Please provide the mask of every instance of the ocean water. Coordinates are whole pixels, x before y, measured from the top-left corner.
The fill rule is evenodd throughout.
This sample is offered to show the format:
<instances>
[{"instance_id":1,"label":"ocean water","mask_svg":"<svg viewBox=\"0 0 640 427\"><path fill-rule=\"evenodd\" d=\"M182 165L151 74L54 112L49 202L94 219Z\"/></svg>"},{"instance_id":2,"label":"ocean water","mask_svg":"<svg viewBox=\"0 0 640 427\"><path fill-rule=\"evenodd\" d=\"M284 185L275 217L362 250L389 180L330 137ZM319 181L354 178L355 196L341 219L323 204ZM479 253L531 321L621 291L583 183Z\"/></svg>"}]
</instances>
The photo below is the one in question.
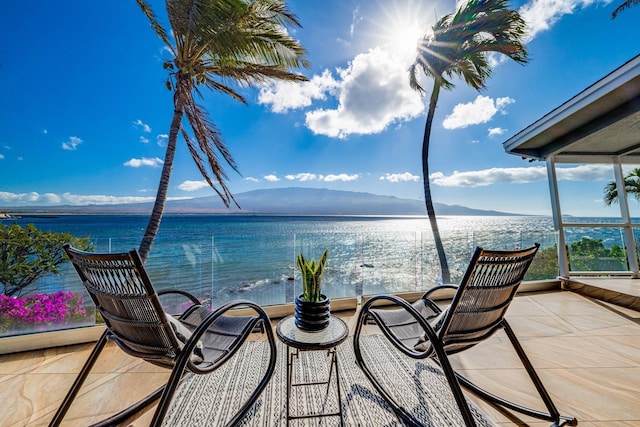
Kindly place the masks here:
<instances>
[{"instance_id":1,"label":"ocean water","mask_svg":"<svg viewBox=\"0 0 640 427\"><path fill-rule=\"evenodd\" d=\"M258 216L248 215L165 215L145 267L157 289L178 288L192 292L202 299L210 299L215 306L234 299L247 299L266 305L291 302L300 291L300 277L294 266L296 254L304 253L307 258L318 258L326 247L330 252L323 280L325 293L334 298L381 293L425 290L440 281L438 260L427 217ZM454 283L461 277L475 246L497 249L510 249L530 246L537 241L547 248L556 244L551 217L495 216L446 216L438 220ZM22 225L33 223L39 230L70 233L77 236L90 236L96 252L119 252L137 248L147 223L148 216L126 215L61 215L53 217L25 217L16 221ZM32 287L31 292L48 292L58 290L82 290L81 285L70 265L66 264L60 275L43 278Z\"/></svg>"},{"instance_id":2,"label":"ocean water","mask_svg":"<svg viewBox=\"0 0 640 427\"><path fill-rule=\"evenodd\" d=\"M217 305L236 299L247 299L266 305L291 302L300 291L300 277L294 267L297 254L304 253L307 258L318 258L326 247L330 252L323 280L325 293L334 298L381 293L425 290L441 281L439 264L427 217L268 216L262 215L165 215L145 267L157 289L177 288L186 290ZM454 283L461 279L475 246L495 249L525 248L537 242L544 248L553 246L557 240L551 217L509 216L440 216L438 221ZM39 230L70 233L77 236L90 236L96 252L119 252L137 248L147 223L148 216L126 215L61 215L53 217L27 217L16 220L21 226L32 222ZM60 275L44 277L31 288L30 292L48 292L58 290L83 290L79 280L69 264L65 264ZM585 237L601 239L606 247L623 244L620 228L592 228L567 229L567 244ZM573 218L574 222L612 222L606 218ZM3 220L4 225L14 220Z\"/></svg>"}]
</instances>

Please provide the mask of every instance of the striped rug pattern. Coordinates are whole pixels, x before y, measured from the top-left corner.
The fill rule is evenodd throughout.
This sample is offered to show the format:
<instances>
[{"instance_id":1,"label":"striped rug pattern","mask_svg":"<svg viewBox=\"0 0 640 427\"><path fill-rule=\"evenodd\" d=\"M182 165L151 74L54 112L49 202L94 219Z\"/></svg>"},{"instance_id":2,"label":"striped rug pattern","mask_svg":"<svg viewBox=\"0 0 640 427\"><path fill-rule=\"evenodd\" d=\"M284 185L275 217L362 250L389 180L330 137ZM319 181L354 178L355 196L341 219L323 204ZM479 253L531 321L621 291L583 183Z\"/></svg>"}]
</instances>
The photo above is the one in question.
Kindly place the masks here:
<instances>
[{"instance_id":1,"label":"striped rug pattern","mask_svg":"<svg viewBox=\"0 0 640 427\"><path fill-rule=\"evenodd\" d=\"M164 426L224 426L260 380L268 358L268 346L264 341L248 342L233 359L212 375L188 375L180 386L164 421ZM427 427L460 426L464 424L445 378L440 370L427 361L415 361L400 354L379 335L362 336L364 354L375 370L377 377L383 379L403 406ZM346 426L397 426L402 424L355 363L352 341L350 338L337 349L344 421ZM244 426L286 426L286 347L278 341L278 358L275 372L270 382L250 411L240 423ZM339 410L334 381L327 394L327 385L294 387L291 399L292 416L311 413L333 413ZM325 381L328 377L330 360L325 351L301 352L295 363L294 383ZM339 417L333 417L292 420L289 426L339 426ZM470 405L478 426L495 426L471 401Z\"/></svg>"}]
</instances>

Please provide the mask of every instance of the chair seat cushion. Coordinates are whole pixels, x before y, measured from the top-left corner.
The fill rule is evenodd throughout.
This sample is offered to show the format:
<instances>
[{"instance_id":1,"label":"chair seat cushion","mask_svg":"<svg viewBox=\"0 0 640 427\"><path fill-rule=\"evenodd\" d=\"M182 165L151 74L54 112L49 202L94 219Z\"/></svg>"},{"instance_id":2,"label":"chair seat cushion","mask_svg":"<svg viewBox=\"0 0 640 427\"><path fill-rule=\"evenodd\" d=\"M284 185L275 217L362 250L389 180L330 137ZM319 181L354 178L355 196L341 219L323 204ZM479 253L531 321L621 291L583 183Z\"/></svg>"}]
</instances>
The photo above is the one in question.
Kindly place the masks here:
<instances>
[{"instance_id":1,"label":"chair seat cushion","mask_svg":"<svg viewBox=\"0 0 640 427\"><path fill-rule=\"evenodd\" d=\"M188 341L193 333L177 319L169 314L165 313L165 315L171 326L180 344L180 349L184 348L184 346ZM192 362L195 364L199 364L204 361L203 346L202 342L198 341L190 357Z\"/></svg>"},{"instance_id":2,"label":"chair seat cushion","mask_svg":"<svg viewBox=\"0 0 640 427\"><path fill-rule=\"evenodd\" d=\"M443 311L436 316L431 318L427 318L428 322L435 332L437 333L441 327L448 312L449 307L446 307ZM426 351L430 349L431 345L425 333L423 333L419 338L416 344L414 345L414 349L418 351Z\"/></svg>"},{"instance_id":3,"label":"chair seat cushion","mask_svg":"<svg viewBox=\"0 0 640 427\"><path fill-rule=\"evenodd\" d=\"M381 325L385 328L400 342L409 349L414 347L424 334L424 330L412 315L405 308L395 309L379 308L381 309L371 309L370 314L375 318L377 323ZM440 317L440 312L433 308L433 306L426 303L424 299L420 299L412 303L413 308L424 318L431 324L432 319Z\"/></svg>"}]
</instances>

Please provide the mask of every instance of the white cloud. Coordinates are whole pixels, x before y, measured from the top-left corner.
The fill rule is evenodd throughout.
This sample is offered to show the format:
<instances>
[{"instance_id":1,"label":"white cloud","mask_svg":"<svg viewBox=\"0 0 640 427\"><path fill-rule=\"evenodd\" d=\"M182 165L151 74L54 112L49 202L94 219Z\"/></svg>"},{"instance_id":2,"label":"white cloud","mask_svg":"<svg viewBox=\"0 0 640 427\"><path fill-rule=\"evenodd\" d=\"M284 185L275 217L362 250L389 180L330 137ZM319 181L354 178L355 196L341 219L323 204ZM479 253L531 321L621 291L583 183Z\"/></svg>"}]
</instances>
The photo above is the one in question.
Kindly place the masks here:
<instances>
[{"instance_id":1,"label":"white cloud","mask_svg":"<svg viewBox=\"0 0 640 427\"><path fill-rule=\"evenodd\" d=\"M139 119L133 122L133 124L137 127L141 128L143 131L148 133L151 132L151 129L149 125L144 123Z\"/></svg>"},{"instance_id":2,"label":"white cloud","mask_svg":"<svg viewBox=\"0 0 640 427\"><path fill-rule=\"evenodd\" d=\"M355 181L359 178L359 174L346 174L342 173L344 174L336 174L338 175L331 174L324 176L322 176L322 180L325 182L332 182L339 181L346 182Z\"/></svg>"},{"instance_id":3,"label":"white cloud","mask_svg":"<svg viewBox=\"0 0 640 427\"><path fill-rule=\"evenodd\" d=\"M75 136L71 136L68 142L63 142L61 147L65 150L67 150L71 151L76 150L77 146L83 142L84 141Z\"/></svg>"},{"instance_id":4,"label":"white cloud","mask_svg":"<svg viewBox=\"0 0 640 427\"><path fill-rule=\"evenodd\" d=\"M384 49L376 47L363 54L358 55L352 60L347 68L337 70L340 78L337 92L338 106L334 109L317 109L306 113L306 126L316 134L344 138L351 134L371 134L380 133L393 123L409 120L420 115L424 110L424 105L420 96L408 86L407 66L395 55Z\"/></svg>"},{"instance_id":5,"label":"white cloud","mask_svg":"<svg viewBox=\"0 0 640 427\"><path fill-rule=\"evenodd\" d=\"M350 27L350 36L353 36L355 29L356 25L363 19L359 14L359 6L358 6L353 10L352 15L352 21Z\"/></svg>"},{"instance_id":6,"label":"white cloud","mask_svg":"<svg viewBox=\"0 0 640 427\"><path fill-rule=\"evenodd\" d=\"M137 196L119 196L97 195L75 195L68 193L64 193L62 196L62 200L64 204L82 205L91 204L120 204L137 203L152 202L155 200L155 196L149 196L145 197ZM168 197L167 201L176 200L184 200L189 198L187 197Z\"/></svg>"},{"instance_id":7,"label":"white cloud","mask_svg":"<svg viewBox=\"0 0 640 427\"><path fill-rule=\"evenodd\" d=\"M499 127L493 127L495 128L490 128L488 129L488 133L489 137L503 135L506 131L507 130Z\"/></svg>"},{"instance_id":8,"label":"white cloud","mask_svg":"<svg viewBox=\"0 0 640 427\"><path fill-rule=\"evenodd\" d=\"M491 98L486 96L478 95L475 100L469 103L455 105L452 113L445 117L443 124L444 128L451 129L465 128L471 125L485 123L491 120L496 113L500 112L504 113L504 109L507 105L516 102L512 99L507 97L497 98L495 101Z\"/></svg>"},{"instance_id":9,"label":"white cloud","mask_svg":"<svg viewBox=\"0 0 640 427\"><path fill-rule=\"evenodd\" d=\"M145 143L149 143L149 139L142 136L141 135L139 141L140 139L140 142L147 144Z\"/></svg>"},{"instance_id":10,"label":"white cloud","mask_svg":"<svg viewBox=\"0 0 640 427\"><path fill-rule=\"evenodd\" d=\"M144 166L159 167L163 165L163 160L157 157L153 158L143 158L145 157L139 159L133 158L123 164L126 166L138 168Z\"/></svg>"},{"instance_id":11,"label":"white cloud","mask_svg":"<svg viewBox=\"0 0 640 427\"><path fill-rule=\"evenodd\" d=\"M254 177L245 177L244 180L251 182L257 183L261 181L260 180Z\"/></svg>"},{"instance_id":12,"label":"white cloud","mask_svg":"<svg viewBox=\"0 0 640 427\"><path fill-rule=\"evenodd\" d=\"M391 124L408 120L418 116L424 111L424 105L419 94L409 87L407 68L410 63L400 58L400 53L376 47L365 53L357 55L349 64L346 69L335 69L339 77L335 78L329 70L324 70L322 74L312 77L309 82L296 84L290 83L276 83L260 90L259 102L271 105L272 112L280 112L311 106L314 100L326 100L330 94L337 102L336 108L316 108L306 113L305 125L316 134L344 138L352 134L375 134L383 131Z\"/></svg>"},{"instance_id":13,"label":"white cloud","mask_svg":"<svg viewBox=\"0 0 640 427\"><path fill-rule=\"evenodd\" d=\"M360 174L333 174L325 175L309 173L300 173L295 175L291 174L284 177L288 180L293 181L305 182L310 181L333 182L339 181L346 182L354 181L360 178Z\"/></svg>"},{"instance_id":14,"label":"white cloud","mask_svg":"<svg viewBox=\"0 0 640 427\"><path fill-rule=\"evenodd\" d=\"M168 135L166 134L158 134L156 137L156 141L157 145L162 147L166 146L167 140L168 142Z\"/></svg>"},{"instance_id":15,"label":"white cloud","mask_svg":"<svg viewBox=\"0 0 640 427\"><path fill-rule=\"evenodd\" d=\"M379 180L383 180L395 183L402 182L418 181L422 178L420 176L414 175L409 172L403 173L394 173L396 174L387 173L383 176L379 176Z\"/></svg>"},{"instance_id":16,"label":"white cloud","mask_svg":"<svg viewBox=\"0 0 640 427\"><path fill-rule=\"evenodd\" d=\"M574 181L587 181L610 180L614 179L611 165L599 164L595 164L591 165L587 165L565 168L556 167L557 180Z\"/></svg>"},{"instance_id":17,"label":"white cloud","mask_svg":"<svg viewBox=\"0 0 640 427\"><path fill-rule=\"evenodd\" d=\"M258 99L259 104L271 104L271 111L278 113L283 113L290 110L310 106L313 100L325 100L327 92L332 94L338 86L338 82L335 81L329 70L324 70L323 74L314 76L308 82L294 82L278 81L261 88Z\"/></svg>"},{"instance_id":18,"label":"white cloud","mask_svg":"<svg viewBox=\"0 0 640 427\"><path fill-rule=\"evenodd\" d=\"M280 180L275 174L272 174L264 176L264 179L270 182L276 182Z\"/></svg>"},{"instance_id":19,"label":"white cloud","mask_svg":"<svg viewBox=\"0 0 640 427\"><path fill-rule=\"evenodd\" d=\"M179 185L178 186L179 189L185 191L195 191L204 188L209 187L209 185L204 179L199 181L195 181L189 180L185 181Z\"/></svg>"},{"instance_id":20,"label":"white cloud","mask_svg":"<svg viewBox=\"0 0 640 427\"><path fill-rule=\"evenodd\" d=\"M298 173L300 174L290 175L286 175L285 178L292 181L295 180L302 182L309 181L313 181L318 180L319 176L315 174L311 173Z\"/></svg>"},{"instance_id":21,"label":"white cloud","mask_svg":"<svg viewBox=\"0 0 640 427\"><path fill-rule=\"evenodd\" d=\"M78 195L66 192L61 195L50 193L40 194L36 192L22 193L18 193L0 192L0 205L22 206L57 205L80 205L103 204L114 204L131 203L150 202L154 200L154 197L143 197L96 195Z\"/></svg>"},{"instance_id":22,"label":"white cloud","mask_svg":"<svg viewBox=\"0 0 640 427\"><path fill-rule=\"evenodd\" d=\"M602 0L533 0L521 7L519 11L527 25L526 43L535 38L539 33L549 29L564 15L574 13L576 8L584 8L596 3L609 4L608 0L600 1Z\"/></svg>"},{"instance_id":23,"label":"white cloud","mask_svg":"<svg viewBox=\"0 0 640 427\"><path fill-rule=\"evenodd\" d=\"M535 167L507 168L494 168L476 171L461 172L455 171L451 175L447 176L440 172L437 172L430 175L431 182L435 185L446 187L475 187L486 186L499 183L515 183L519 184L543 181L547 181L547 169L543 166L537 166ZM560 181L594 181L612 179L612 171L610 165L584 165L580 166L563 168L556 168L557 179Z\"/></svg>"},{"instance_id":24,"label":"white cloud","mask_svg":"<svg viewBox=\"0 0 640 427\"><path fill-rule=\"evenodd\" d=\"M378 46L356 56L345 69L337 68L333 72L326 69L319 75L314 75L308 83L277 82L260 89L259 102L270 106L272 111L282 113L295 109L312 107L305 115L305 125L316 134L337 138L345 138L353 134L362 135L380 133L391 125L420 116L424 111L425 107L420 96L409 88L407 69L414 57L414 51L409 58L392 45ZM610 0L533 0L519 9L528 26L527 43L540 32L550 28L564 15L574 13L578 9L597 3L608 4ZM486 97L481 97L472 103L460 105L445 121L445 128L454 129L487 122L499 111L503 112L507 104L514 102L512 98L499 98L494 101ZM359 8L354 8L348 33L353 36L358 24L362 19ZM506 60L506 55L491 53L486 57L493 68ZM348 44L345 40L337 39Z\"/></svg>"}]
</instances>

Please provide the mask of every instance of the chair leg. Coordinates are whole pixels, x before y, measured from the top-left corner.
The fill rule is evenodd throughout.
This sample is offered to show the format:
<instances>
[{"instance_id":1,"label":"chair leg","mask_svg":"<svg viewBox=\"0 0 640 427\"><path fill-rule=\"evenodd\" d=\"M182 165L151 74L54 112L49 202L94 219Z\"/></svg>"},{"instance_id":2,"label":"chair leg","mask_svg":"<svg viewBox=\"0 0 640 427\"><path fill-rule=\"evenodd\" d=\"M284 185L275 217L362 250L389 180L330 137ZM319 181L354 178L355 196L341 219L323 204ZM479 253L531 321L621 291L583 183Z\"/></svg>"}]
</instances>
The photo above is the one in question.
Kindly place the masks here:
<instances>
[{"instance_id":1,"label":"chair leg","mask_svg":"<svg viewBox=\"0 0 640 427\"><path fill-rule=\"evenodd\" d=\"M59 426L72 403L98 358L108 340L109 332L107 328L94 347L90 355L74 382L57 411L49 425L50 427Z\"/></svg>"},{"instance_id":2,"label":"chair leg","mask_svg":"<svg viewBox=\"0 0 640 427\"><path fill-rule=\"evenodd\" d=\"M561 416L558 411L520 343L507 321L503 319L503 327L520 360L544 403L548 412L544 412L523 406L497 396L481 388L464 377L456 373L459 382L465 387L490 403L521 413L528 416L552 422L551 427L567 426L576 426L578 423L576 419L572 417Z\"/></svg>"},{"instance_id":3,"label":"chair leg","mask_svg":"<svg viewBox=\"0 0 640 427\"><path fill-rule=\"evenodd\" d=\"M151 405L160 398L165 386L162 386L147 396L143 399L112 416L90 426L91 427L109 427L123 425L129 425L130 422L139 417L139 413L145 408Z\"/></svg>"}]
</instances>

